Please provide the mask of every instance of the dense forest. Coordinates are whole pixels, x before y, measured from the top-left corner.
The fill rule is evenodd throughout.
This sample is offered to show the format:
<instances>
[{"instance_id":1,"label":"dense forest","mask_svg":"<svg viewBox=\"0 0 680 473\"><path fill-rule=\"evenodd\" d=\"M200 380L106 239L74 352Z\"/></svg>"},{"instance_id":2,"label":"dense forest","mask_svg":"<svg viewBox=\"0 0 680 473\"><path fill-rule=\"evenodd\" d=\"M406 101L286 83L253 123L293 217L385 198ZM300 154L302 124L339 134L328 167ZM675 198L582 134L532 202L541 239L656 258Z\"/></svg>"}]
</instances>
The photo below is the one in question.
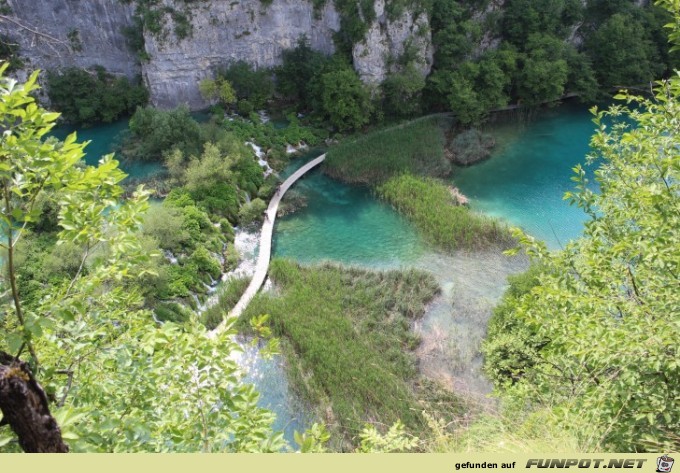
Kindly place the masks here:
<instances>
[{"instance_id":1,"label":"dense forest","mask_svg":"<svg viewBox=\"0 0 680 473\"><path fill-rule=\"evenodd\" d=\"M680 326L680 165L677 124L680 117L680 83L677 75L680 23L676 2L661 0L653 6L625 0L507 0L499 10L486 1L404 0L387 2L388 16L410 9L428 13L435 59L427 78L418 72L419 59L408 46L379 87L364 84L352 64L351 47L362 39L374 14L372 1L334 1L342 19L334 56L314 51L305 37L283 54L281 65L269 71L239 61L226 64L198 85L211 117L200 121L185 106L166 111L150 107L143 83L115 77L102 68L47 71L43 77L53 113L37 104L39 71L20 83L10 77L22 65L21 53L2 37L0 79L0 175L2 272L0 326L0 451L192 452L455 451L486 448L511 431L521 438L520 449L540 448L545 438L581 451L676 451L680 446L680 367L676 348ZM277 291L259 294L239 320L228 320L225 331L213 332L244 291L248 279L232 279L206 304L217 279L236 267L235 228L257 227L293 151L302 144L330 146L324 172L336 179L369 187L374 195L407 217L430 244L448 253L486 248L526 253L533 263L527 272L515 276L494 312L483 348L486 371L500 400L498 413L479 412L465 397L418 376L414 353L419 341L409 328L441 288L430 274L418 270L370 271L331 265L306 266L275 259L269 271ZM482 124L496 110L515 105L525 111L572 96L588 103L615 95L615 106L593 110L596 129L588 162L596 168L597 193L581 167L575 168L574 187L565 197L589 216L582 235L556 252L521 230L452 202L450 189L439 179L451 173L453 155L484 152L484 135L468 128ZM258 392L246 382L232 353L239 350L234 334L246 334L271 354L283 354L289 361L291 379L324 416L290 446L272 427L274 414L258 406ZM83 164L84 146L73 133L62 141L48 135L59 121L88 126L129 116L129 129L116 155L105 155L96 167ZM191 35L181 11L161 11L156 1L135 0L136 27L163 35L169 14L177 37ZM141 185L126 178L117 161L162 163L163 174ZM287 118L285 129L262 119L261 109ZM249 142L257 145L274 171L265 173ZM144 61L139 31L128 32ZM285 203L290 211L303 204L292 195Z\"/></svg>"}]
</instances>

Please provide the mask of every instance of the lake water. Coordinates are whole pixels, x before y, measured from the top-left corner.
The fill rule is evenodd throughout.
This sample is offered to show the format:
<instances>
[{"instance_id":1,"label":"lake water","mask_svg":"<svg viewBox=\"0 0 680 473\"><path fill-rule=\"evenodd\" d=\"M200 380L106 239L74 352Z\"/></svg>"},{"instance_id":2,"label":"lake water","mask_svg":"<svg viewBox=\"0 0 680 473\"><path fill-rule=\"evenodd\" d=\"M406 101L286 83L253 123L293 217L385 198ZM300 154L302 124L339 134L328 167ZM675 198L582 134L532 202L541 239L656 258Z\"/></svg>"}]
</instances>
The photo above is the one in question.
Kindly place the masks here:
<instances>
[{"instance_id":1,"label":"lake water","mask_svg":"<svg viewBox=\"0 0 680 473\"><path fill-rule=\"evenodd\" d=\"M55 128L50 134L61 140L65 139L71 132L77 132L77 142L91 141L85 148L85 162L89 165L96 165L102 156L114 152L121 143L124 136L128 129L128 119L124 119L108 124L102 124L87 128L78 128L71 126L63 125ZM128 162L122 161L119 167L132 178L148 178L163 172L164 168L160 163L152 162ZM121 156L116 156L119 160Z\"/></svg>"},{"instance_id":2,"label":"lake water","mask_svg":"<svg viewBox=\"0 0 680 473\"><path fill-rule=\"evenodd\" d=\"M564 193L574 188L572 167L584 163L589 150L589 141L596 128L586 107L574 104L568 104L544 111L531 122L525 123L515 121L490 127L489 131L496 137L497 147L491 159L471 167L456 170L452 179L463 193L469 197L473 208L504 219L513 224L521 227L530 234L545 241L554 250L581 233L586 216L584 212L562 200ZM586 168L591 179L592 169Z\"/></svg>"},{"instance_id":3,"label":"lake water","mask_svg":"<svg viewBox=\"0 0 680 473\"><path fill-rule=\"evenodd\" d=\"M505 289L507 276L527 268L528 262L522 257L508 258L498 251L441 253L424 242L413 225L390 207L375 199L367 188L344 185L329 178L316 169L293 187L307 198L307 206L277 220L274 238L273 256L290 258L305 264L329 261L375 269L414 267L431 272L439 281L443 293L430 304L424 317L413 326L423 341L417 352L422 374L437 380L445 386L483 401L492 388L481 372L482 360L479 349L491 311ZM573 188L571 167L584 162L594 127L586 107L566 105L542 113L529 122L511 121L490 126L487 130L496 137L497 145L491 159L472 167L456 169L451 179L471 200L472 208L499 217L558 248L581 232L585 217L581 211L562 200L564 192ZM280 357L268 360L261 358L256 348L247 347L240 359L250 381L261 391L261 405L278 413L276 428L283 430L291 443L294 430L302 430L313 422L304 405L290 388L286 378L284 360ZM80 131L78 139L93 140L87 149L87 162L94 165L102 154L108 153L127 126L123 121ZM257 236L242 233L240 244L246 260L254 261L257 255ZM158 166L121 166L137 178L158 172ZM291 172L319 153L312 153L292 163L284 174ZM63 128L54 131L62 139L70 130Z\"/></svg>"},{"instance_id":4,"label":"lake water","mask_svg":"<svg viewBox=\"0 0 680 473\"><path fill-rule=\"evenodd\" d=\"M309 204L295 213L277 220L273 252L274 257L286 257L307 264L329 261L375 269L413 267L431 272L439 281L443 293L430 304L424 317L413 327L423 340L417 352L421 373L460 393L484 400L492 387L482 373L482 358L479 351L492 310L507 287L507 276L524 270L529 262L522 256L510 258L497 251L441 253L424 242L414 227L389 206L377 201L368 189L341 184L325 176L317 169L296 184L295 189L307 198ZM586 107L571 104L542 112L530 121L518 121L515 117L488 127L498 143L490 159L473 167L456 169L450 180L471 199L472 208L498 217L545 241L550 248L558 248L581 232L586 215L562 199L565 191L573 189L572 168L585 160L594 126ZM303 163L293 163L292 170Z\"/></svg>"}]
</instances>

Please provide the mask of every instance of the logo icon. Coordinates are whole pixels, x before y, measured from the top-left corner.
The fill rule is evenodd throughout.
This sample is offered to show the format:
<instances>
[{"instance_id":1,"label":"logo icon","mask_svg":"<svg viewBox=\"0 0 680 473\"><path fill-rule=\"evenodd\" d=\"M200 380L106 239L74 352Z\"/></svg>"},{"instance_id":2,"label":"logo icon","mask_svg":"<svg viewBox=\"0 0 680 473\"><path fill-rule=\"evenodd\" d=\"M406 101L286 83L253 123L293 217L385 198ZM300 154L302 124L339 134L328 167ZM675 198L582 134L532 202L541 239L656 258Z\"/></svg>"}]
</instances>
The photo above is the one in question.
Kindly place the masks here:
<instances>
[{"instance_id":1,"label":"logo icon","mask_svg":"<svg viewBox=\"0 0 680 473\"><path fill-rule=\"evenodd\" d=\"M663 455L657 459L657 472L664 473L670 473L675 460L667 455Z\"/></svg>"}]
</instances>

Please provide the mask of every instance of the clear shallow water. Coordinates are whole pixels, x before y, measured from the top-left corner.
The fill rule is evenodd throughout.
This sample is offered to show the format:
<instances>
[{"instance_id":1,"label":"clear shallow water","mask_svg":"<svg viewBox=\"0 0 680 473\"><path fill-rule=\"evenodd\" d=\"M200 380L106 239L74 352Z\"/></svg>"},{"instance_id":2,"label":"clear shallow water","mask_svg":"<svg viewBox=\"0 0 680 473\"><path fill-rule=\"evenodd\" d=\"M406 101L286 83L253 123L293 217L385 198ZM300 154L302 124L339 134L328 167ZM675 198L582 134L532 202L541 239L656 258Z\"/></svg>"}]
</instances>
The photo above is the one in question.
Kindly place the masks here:
<instances>
[{"instance_id":1,"label":"clear shallow water","mask_svg":"<svg viewBox=\"0 0 680 473\"><path fill-rule=\"evenodd\" d=\"M274 236L273 255L277 257L287 257L305 263L312 263L324 260L381 268L400 266L414 263L427 250L416 230L407 220L395 212L388 206L373 198L367 189L345 185L322 174L319 170L314 170L295 185L295 189L307 197L307 207L300 209L290 216L277 219ZM307 161L302 159L295 166Z\"/></svg>"},{"instance_id":2,"label":"clear shallow water","mask_svg":"<svg viewBox=\"0 0 680 473\"><path fill-rule=\"evenodd\" d=\"M293 214L277 219L272 256L290 258L305 264L327 261L376 269L415 267L431 272L439 282L443 292L430 305L424 317L413 326L423 340L417 351L421 372L450 388L474 397L483 397L492 388L481 372L482 359L478 351L491 311L505 289L507 275L526 269L527 263L522 257L508 258L495 251L466 253L442 254L425 243L413 226L390 207L376 200L367 189L345 185L328 178L316 170L293 187L307 197L308 205ZM492 159L473 167L458 170L453 178L456 185L472 199L472 207L507 220L544 240L553 248L580 234L585 217L580 211L561 199L564 192L572 188L571 167L583 162L594 126L585 107L565 106L547 112L528 124L495 125L491 130L496 136L498 145ZM259 356L257 349L244 345L246 350L240 359L247 372L247 381L252 382L261 394L260 405L277 413L276 429L284 429L286 439L292 443L293 430L303 430L311 424L307 409L288 385L283 358L277 357L268 360ZM95 164L101 154L110 152L111 135L126 129L124 124L110 124L111 130L90 129L79 132L79 139L93 139L88 149L88 163ZM237 239L237 245L250 266L257 256L257 237L243 233ZM319 152L294 161L282 176L288 175ZM128 170L131 174L145 172Z\"/></svg>"},{"instance_id":3,"label":"clear shallow water","mask_svg":"<svg viewBox=\"0 0 680 473\"><path fill-rule=\"evenodd\" d=\"M261 355L259 347L253 345L247 340L241 340L241 345L244 351L236 357L240 366L245 372L244 381L253 384L260 394L258 405L263 408L270 410L276 414L276 419L273 425L274 430L283 431L284 437L291 446L295 446L294 437L294 431L303 432L312 425L314 421L309 410L294 392L288 381L282 356L277 356L266 358Z\"/></svg>"},{"instance_id":4,"label":"clear shallow water","mask_svg":"<svg viewBox=\"0 0 680 473\"><path fill-rule=\"evenodd\" d=\"M482 397L492 389L481 370L483 360L479 351L492 310L507 286L507 276L524 270L529 262L523 257L508 258L498 251L441 253L423 241L414 227L391 208L377 201L366 189L348 186L332 180L315 171L294 187L308 198L308 206L277 220L273 252L274 257L287 257L309 265L326 260L373 269L413 267L431 272L440 284L443 293L432 302L423 318L413 327L423 340L417 351L421 373L458 392L464 392L474 397ZM544 112L528 123L497 124L488 130L496 137L498 145L491 159L476 166L457 170L452 180L471 199L473 208L506 220L545 241L553 249L580 234L585 217L581 211L562 200L563 193L573 188L571 167L585 161L594 127L586 107L568 105ZM293 163L289 173L303 163Z\"/></svg>"},{"instance_id":5,"label":"clear shallow water","mask_svg":"<svg viewBox=\"0 0 680 473\"><path fill-rule=\"evenodd\" d=\"M77 134L77 142L91 141L85 148L85 162L89 165L96 165L102 156L114 152L116 147L120 144L125 132L128 130L128 119L124 119L108 124L103 124L87 128L78 128L71 126L63 125L54 128L50 135L63 140L71 133L75 131ZM143 178L150 177L163 172L164 168L160 163L125 162L121 162L120 168L132 178Z\"/></svg>"},{"instance_id":6,"label":"clear shallow water","mask_svg":"<svg viewBox=\"0 0 680 473\"><path fill-rule=\"evenodd\" d=\"M544 111L534 120L527 124L512 123L488 127L489 131L496 137L497 147L489 160L468 168L458 168L453 177L456 186L471 199L471 207L484 213L502 218L522 228L530 234L545 241L550 248L556 249L580 234L587 215L576 207L563 200L564 192L574 189L572 168L578 164L585 164L585 157L589 150L589 141L596 128L586 107L574 104L567 104L555 109ZM591 179L593 169L584 166Z\"/></svg>"}]
</instances>

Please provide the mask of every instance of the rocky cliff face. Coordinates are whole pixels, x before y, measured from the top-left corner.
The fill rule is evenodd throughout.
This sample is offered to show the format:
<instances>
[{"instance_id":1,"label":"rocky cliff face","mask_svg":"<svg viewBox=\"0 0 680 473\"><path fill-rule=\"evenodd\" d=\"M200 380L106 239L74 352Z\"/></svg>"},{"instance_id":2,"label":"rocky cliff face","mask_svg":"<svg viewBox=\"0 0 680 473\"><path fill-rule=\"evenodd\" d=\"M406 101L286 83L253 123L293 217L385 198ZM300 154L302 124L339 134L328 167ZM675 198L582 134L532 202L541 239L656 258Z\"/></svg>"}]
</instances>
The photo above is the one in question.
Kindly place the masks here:
<instances>
[{"instance_id":1,"label":"rocky cliff face","mask_svg":"<svg viewBox=\"0 0 680 473\"><path fill-rule=\"evenodd\" d=\"M192 108L199 108L205 104L199 93L198 84L201 79L211 75L213 69L233 61L244 60L258 67L270 67L280 63L282 50L294 47L301 35L306 35L310 41L311 47L327 54L334 52L332 34L339 29L339 17L330 3L316 15L311 2L295 0L274 0L271 5L265 7L260 0L244 0L237 2L218 0L210 0L196 4L192 11L192 35L182 41L171 36L162 41L149 34L145 35L146 49L152 59L143 68L154 105L166 108L185 102Z\"/></svg>"},{"instance_id":2,"label":"rocky cliff face","mask_svg":"<svg viewBox=\"0 0 680 473\"><path fill-rule=\"evenodd\" d=\"M416 16L407 10L398 18L394 20L389 19L385 11L385 0L375 0L374 8L376 13L376 19L370 27L363 42L356 44L353 49L353 59L355 68L365 83L378 84L384 81L388 73L395 67L390 65L401 57L407 48L413 48L413 54L418 60L417 65L424 77L429 74L433 61L433 50L428 18L425 12Z\"/></svg>"},{"instance_id":3,"label":"rocky cliff face","mask_svg":"<svg viewBox=\"0 0 680 473\"><path fill-rule=\"evenodd\" d=\"M341 28L339 15L330 0L318 11L314 11L311 0L275 0L265 7L260 0L206 0L192 4L190 17L191 33L186 39L179 39L171 33L163 38L145 32L146 50L150 59L140 65L136 56L129 48L122 29L132 24L134 7L119 0L7 0L14 19L27 28L19 28L15 23L0 21L0 33L8 35L20 45L20 55L28 60L28 68L48 69L74 66L87 68L99 64L111 72L133 77L141 72L150 90L152 103L157 107L168 108L184 103L194 110L205 106L198 89L198 82L211 74L213 69L231 61L244 60L258 67L270 67L280 63L282 50L293 47L302 35L306 35L314 49L330 54L334 51L333 35ZM384 79L390 67L390 58L399 58L409 44L422 60L420 66L424 75L429 73L432 62L432 46L427 16L406 12L393 21L385 17L385 0L375 0L376 20L371 25L364 41L354 47L353 56L355 67L365 82L378 83ZM167 7L176 6L177 0L162 0ZM167 30L173 31L172 18L167 18ZM61 41L54 41L35 32L43 33Z\"/></svg>"},{"instance_id":4,"label":"rocky cliff face","mask_svg":"<svg viewBox=\"0 0 680 473\"><path fill-rule=\"evenodd\" d=\"M129 49L122 31L123 27L131 23L133 8L124 4L119 0L6 0L12 12L11 17L16 23L6 21L0 22L0 33L7 35L20 46L19 52L29 69L39 68L43 70L73 66L87 68L96 65L101 65L114 74L122 74L132 78L142 72L135 56Z\"/></svg>"}]
</instances>

